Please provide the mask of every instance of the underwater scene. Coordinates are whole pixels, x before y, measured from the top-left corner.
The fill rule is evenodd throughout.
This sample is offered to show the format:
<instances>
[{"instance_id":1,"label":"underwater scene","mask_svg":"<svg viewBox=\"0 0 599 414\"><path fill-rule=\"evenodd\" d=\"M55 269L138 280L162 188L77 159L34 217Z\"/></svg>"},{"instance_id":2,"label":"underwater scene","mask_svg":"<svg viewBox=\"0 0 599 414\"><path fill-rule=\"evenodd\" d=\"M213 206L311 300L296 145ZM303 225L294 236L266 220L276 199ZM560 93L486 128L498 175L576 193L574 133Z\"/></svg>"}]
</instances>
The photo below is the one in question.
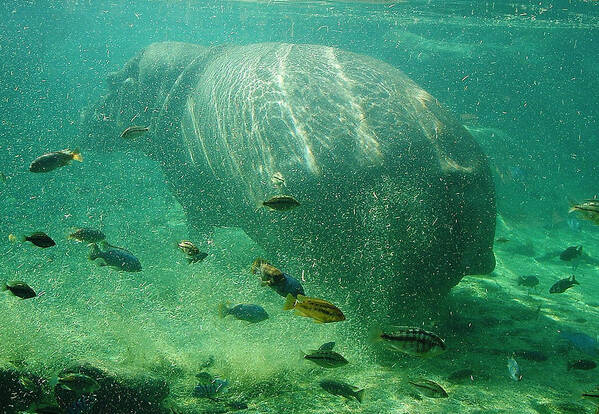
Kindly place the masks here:
<instances>
[{"instance_id":1,"label":"underwater scene","mask_svg":"<svg viewBox=\"0 0 599 414\"><path fill-rule=\"evenodd\" d=\"M134 414L265 413L452 413L599 413L599 407L599 48L599 2L590 0L512 2L459 0L342 1L90 0L4 0L0 6L0 413Z\"/></svg>"}]
</instances>

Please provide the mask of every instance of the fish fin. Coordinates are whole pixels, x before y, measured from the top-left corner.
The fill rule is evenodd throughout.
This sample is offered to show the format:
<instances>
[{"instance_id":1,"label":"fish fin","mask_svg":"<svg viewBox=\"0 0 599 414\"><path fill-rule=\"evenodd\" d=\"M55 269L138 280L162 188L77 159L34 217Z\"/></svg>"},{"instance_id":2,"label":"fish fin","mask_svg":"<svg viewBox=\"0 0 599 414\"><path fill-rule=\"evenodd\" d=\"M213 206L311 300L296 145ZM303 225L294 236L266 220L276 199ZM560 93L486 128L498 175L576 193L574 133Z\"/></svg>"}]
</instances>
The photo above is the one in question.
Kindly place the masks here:
<instances>
[{"instance_id":1,"label":"fish fin","mask_svg":"<svg viewBox=\"0 0 599 414\"><path fill-rule=\"evenodd\" d=\"M304 295L300 294L297 295L297 300L300 301L308 298Z\"/></svg>"},{"instance_id":2,"label":"fish fin","mask_svg":"<svg viewBox=\"0 0 599 414\"><path fill-rule=\"evenodd\" d=\"M83 157L79 149L77 148L71 152L72 158L72 159L77 161L79 162L83 162Z\"/></svg>"},{"instance_id":3,"label":"fish fin","mask_svg":"<svg viewBox=\"0 0 599 414\"><path fill-rule=\"evenodd\" d=\"M94 260L98 258L99 256L100 250L97 244L96 243L92 243L88 246L90 246L90 251L88 255L88 259L90 260Z\"/></svg>"},{"instance_id":4,"label":"fish fin","mask_svg":"<svg viewBox=\"0 0 599 414\"><path fill-rule=\"evenodd\" d=\"M296 298L292 295L289 293L286 298L286 301L284 305L283 310L289 310L294 308L296 303Z\"/></svg>"},{"instance_id":5,"label":"fish fin","mask_svg":"<svg viewBox=\"0 0 599 414\"><path fill-rule=\"evenodd\" d=\"M364 389L357 391L355 394L355 396L358 401L358 402L362 403L363 400L365 395L365 389Z\"/></svg>"},{"instance_id":6,"label":"fish fin","mask_svg":"<svg viewBox=\"0 0 599 414\"><path fill-rule=\"evenodd\" d=\"M322 351L333 350L334 346L335 346L335 342L333 341L329 342L328 342L320 346L319 349L320 350Z\"/></svg>"},{"instance_id":7,"label":"fish fin","mask_svg":"<svg viewBox=\"0 0 599 414\"><path fill-rule=\"evenodd\" d=\"M380 336L384 333L383 332L382 328L379 326L371 326L368 333L368 342L372 344L373 344L382 340Z\"/></svg>"},{"instance_id":8,"label":"fish fin","mask_svg":"<svg viewBox=\"0 0 599 414\"><path fill-rule=\"evenodd\" d=\"M219 316L221 319L227 316L229 313L228 303L220 303L218 307Z\"/></svg>"},{"instance_id":9,"label":"fish fin","mask_svg":"<svg viewBox=\"0 0 599 414\"><path fill-rule=\"evenodd\" d=\"M313 319L315 323L320 324L325 323L322 321L317 319Z\"/></svg>"}]
</instances>

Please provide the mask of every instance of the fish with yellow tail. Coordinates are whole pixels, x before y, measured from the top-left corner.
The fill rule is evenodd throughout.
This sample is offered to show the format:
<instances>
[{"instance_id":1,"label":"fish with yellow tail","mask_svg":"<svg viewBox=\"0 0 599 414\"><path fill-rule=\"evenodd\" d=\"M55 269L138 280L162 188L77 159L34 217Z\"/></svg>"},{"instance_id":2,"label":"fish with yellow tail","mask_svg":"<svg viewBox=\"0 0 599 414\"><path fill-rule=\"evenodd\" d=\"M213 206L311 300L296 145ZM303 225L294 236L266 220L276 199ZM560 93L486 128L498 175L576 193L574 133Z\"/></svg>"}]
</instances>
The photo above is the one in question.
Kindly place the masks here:
<instances>
[{"instance_id":1,"label":"fish with yellow tail","mask_svg":"<svg viewBox=\"0 0 599 414\"><path fill-rule=\"evenodd\" d=\"M402 352L412 356L422 357L426 358L435 356L444 352L447 348L445 342L439 336L434 333L430 332L418 327L410 327L403 326L397 327L392 330L388 330L376 329L371 331L370 340L373 343L381 341L385 343L385 345L393 350Z\"/></svg>"},{"instance_id":2,"label":"fish with yellow tail","mask_svg":"<svg viewBox=\"0 0 599 414\"><path fill-rule=\"evenodd\" d=\"M42 155L31 162L29 170L34 173L45 173L67 165L73 160L81 162L83 161L83 157L78 149L72 151L67 149L59 151L53 152Z\"/></svg>"},{"instance_id":3,"label":"fish with yellow tail","mask_svg":"<svg viewBox=\"0 0 599 414\"><path fill-rule=\"evenodd\" d=\"M302 316L311 318L318 323L331 323L346 320L345 316L340 309L331 303L325 300L311 297L307 297L300 294L295 297L291 294L287 294L286 301L283 309L286 310L294 309L296 314Z\"/></svg>"}]
</instances>

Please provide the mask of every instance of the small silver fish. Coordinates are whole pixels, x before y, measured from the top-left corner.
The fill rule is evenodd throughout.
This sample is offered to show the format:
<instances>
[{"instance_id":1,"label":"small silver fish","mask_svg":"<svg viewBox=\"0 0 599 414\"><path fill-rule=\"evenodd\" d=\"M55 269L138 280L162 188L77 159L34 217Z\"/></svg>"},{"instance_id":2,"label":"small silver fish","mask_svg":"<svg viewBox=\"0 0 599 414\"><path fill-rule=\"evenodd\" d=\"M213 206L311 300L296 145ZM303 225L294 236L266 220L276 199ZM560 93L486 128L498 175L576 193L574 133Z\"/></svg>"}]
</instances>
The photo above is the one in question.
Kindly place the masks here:
<instances>
[{"instance_id":1,"label":"small silver fish","mask_svg":"<svg viewBox=\"0 0 599 414\"><path fill-rule=\"evenodd\" d=\"M520 369L518 364L514 358L510 357L507 362L507 364L508 372L511 378L515 381L521 381L522 377Z\"/></svg>"},{"instance_id":2,"label":"small silver fish","mask_svg":"<svg viewBox=\"0 0 599 414\"><path fill-rule=\"evenodd\" d=\"M143 135L147 132L149 131L149 127L137 126L132 126L127 128L121 133L120 137L122 138L129 139L133 139Z\"/></svg>"}]
</instances>

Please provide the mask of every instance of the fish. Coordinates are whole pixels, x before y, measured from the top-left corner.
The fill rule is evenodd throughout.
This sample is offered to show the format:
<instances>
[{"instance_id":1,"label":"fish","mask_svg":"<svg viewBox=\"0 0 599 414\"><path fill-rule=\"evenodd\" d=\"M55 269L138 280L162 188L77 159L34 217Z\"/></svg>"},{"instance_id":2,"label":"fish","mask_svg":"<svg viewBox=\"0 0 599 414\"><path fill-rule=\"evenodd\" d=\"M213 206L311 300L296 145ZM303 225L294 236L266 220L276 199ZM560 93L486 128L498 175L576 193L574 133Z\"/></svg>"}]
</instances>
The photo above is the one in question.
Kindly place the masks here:
<instances>
[{"instance_id":1,"label":"fish","mask_svg":"<svg viewBox=\"0 0 599 414\"><path fill-rule=\"evenodd\" d=\"M501 244L506 243L510 241L510 239L504 237L500 237L495 240L496 243L500 243Z\"/></svg>"},{"instance_id":2,"label":"fish","mask_svg":"<svg viewBox=\"0 0 599 414\"><path fill-rule=\"evenodd\" d=\"M407 381L412 385L424 395L430 398L447 398L448 396L447 392L438 384L432 380L421 378L421 379L411 380Z\"/></svg>"},{"instance_id":3,"label":"fish","mask_svg":"<svg viewBox=\"0 0 599 414\"><path fill-rule=\"evenodd\" d=\"M177 245L180 250L188 256L187 259L189 264L203 261L208 255L208 254L199 250L191 241L187 240L182 240Z\"/></svg>"},{"instance_id":4,"label":"fish","mask_svg":"<svg viewBox=\"0 0 599 414\"><path fill-rule=\"evenodd\" d=\"M322 345L316 350L311 350L309 354L304 355L304 358L322 367L329 368L334 368L346 365L348 362L342 355L332 350L334 349L335 342L329 342Z\"/></svg>"},{"instance_id":5,"label":"fish","mask_svg":"<svg viewBox=\"0 0 599 414\"><path fill-rule=\"evenodd\" d=\"M193 394L194 397L203 398L207 398L213 400L215 399L215 397L227 391L229 383L226 379L213 378L211 375L205 372L202 372L196 375L200 383L194 387Z\"/></svg>"},{"instance_id":6,"label":"fish","mask_svg":"<svg viewBox=\"0 0 599 414\"><path fill-rule=\"evenodd\" d=\"M325 300L306 296L299 294L295 298L292 294L288 294L283 309L286 310L294 309L296 314L305 317L311 318L317 323L331 323L346 320L345 316L340 309L331 303Z\"/></svg>"},{"instance_id":7,"label":"fish","mask_svg":"<svg viewBox=\"0 0 599 414\"><path fill-rule=\"evenodd\" d=\"M599 225L599 199L593 198L594 199L589 199L579 204L573 203L568 213L577 212L581 213L582 217L587 220Z\"/></svg>"},{"instance_id":8,"label":"fish","mask_svg":"<svg viewBox=\"0 0 599 414\"><path fill-rule=\"evenodd\" d=\"M528 276L519 276L518 281L518 286L534 287L538 285L539 283L539 279L534 275L530 275Z\"/></svg>"},{"instance_id":9,"label":"fish","mask_svg":"<svg viewBox=\"0 0 599 414\"><path fill-rule=\"evenodd\" d=\"M271 210L284 211L290 210L299 206L300 204L294 197L287 195L278 195L272 197L266 201L262 202L262 205L267 207L271 209Z\"/></svg>"},{"instance_id":10,"label":"fish","mask_svg":"<svg viewBox=\"0 0 599 414\"><path fill-rule=\"evenodd\" d=\"M589 392L584 393L583 392L582 397L590 401L596 405L599 406L599 386L596 386L594 390ZM599 407L596 412L599 411Z\"/></svg>"},{"instance_id":11,"label":"fish","mask_svg":"<svg viewBox=\"0 0 599 414\"><path fill-rule=\"evenodd\" d=\"M107 266L120 271L133 272L138 272L142 270L142 267L139 259L130 252L124 249L112 246L105 242L102 243L105 250L101 250L97 243L91 243L90 246L89 260L93 261L97 259L102 259L98 262L100 266Z\"/></svg>"},{"instance_id":12,"label":"fish","mask_svg":"<svg viewBox=\"0 0 599 414\"><path fill-rule=\"evenodd\" d=\"M94 229L90 228L76 228L68 237L69 240L74 240L79 242L94 243L98 243L106 239L105 234L99 230Z\"/></svg>"},{"instance_id":13,"label":"fish","mask_svg":"<svg viewBox=\"0 0 599 414\"><path fill-rule=\"evenodd\" d=\"M432 357L445 352L447 348L445 342L436 334L417 327L400 326L390 331L384 331L380 329L371 331L370 342L376 342L383 341L387 346L393 350L402 352L412 356L423 357Z\"/></svg>"},{"instance_id":14,"label":"fish","mask_svg":"<svg viewBox=\"0 0 599 414\"><path fill-rule=\"evenodd\" d=\"M10 291L13 295L18 297L22 299L27 299L32 298L37 296L36 292L26 283L21 281L9 281L5 283L0 289L3 291Z\"/></svg>"},{"instance_id":15,"label":"fish","mask_svg":"<svg viewBox=\"0 0 599 414\"><path fill-rule=\"evenodd\" d=\"M22 236L20 240L23 242L29 241L36 246L42 248L48 248L56 245L55 241L46 234L42 232L35 232L28 236ZM16 237L13 235L12 239L9 235L9 239L12 241L16 241Z\"/></svg>"},{"instance_id":16,"label":"fish","mask_svg":"<svg viewBox=\"0 0 599 414\"><path fill-rule=\"evenodd\" d=\"M515 381L521 381L522 379L522 375L518 364L514 358L510 357L507 362L508 374L509 372L510 378L511 378Z\"/></svg>"},{"instance_id":17,"label":"fish","mask_svg":"<svg viewBox=\"0 0 599 414\"><path fill-rule=\"evenodd\" d=\"M576 280L574 275L570 276L572 277L562 279L557 282L553 285L551 287L549 291L549 293L562 293L564 292L571 287L575 285L579 285L580 283Z\"/></svg>"},{"instance_id":18,"label":"fish","mask_svg":"<svg viewBox=\"0 0 599 414\"><path fill-rule=\"evenodd\" d=\"M594 361L590 360L583 359L579 359L574 361L569 361L567 364L567 370L570 371L571 369L582 370L590 370L594 369L598 366L597 365Z\"/></svg>"},{"instance_id":19,"label":"fish","mask_svg":"<svg viewBox=\"0 0 599 414\"><path fill-rule=\"evenodd\" d=\"M542 352L534 350L519 350L514 352L513 351L513 355L517 357L525 359L531 361L539 362L543 362L547 360L548 359L546 355Z\"/></svg>"},{"instance_id":20,"label":"fish","mask_svg":"<svg viewBox=\"0 0 599 414\"><path fill-rule=\"evenodd\" d=\"M299 280L281 271L266 261L265 259L257 258L252 264L251 270L253 274L259 274L259 276L263 286L268 286L281 296L286 298L289 293L296 298L298 294L305 295L304 289Z\"/></svg>"},{"instance_id":21,"label":"fish","mask_svg":"<svg viewBox=\"0 0 599 414\"><path fill-rule=\"evenodd\" d=\"M78 394L90 394L100 389L100 384L94 379L84 374L76 373L66 373L68 374L61 375L58 379L57 385L67 390L70 390Z\"/></svg>"},{"instance_id":22,"label":"fish","mask_svg":"<svg viewBox=\"0 0 599 414\"><path fill-rule=\"evenodd\" d=\"M126 139L132 139L137 138L143 135L149 131L149 127L139 126L131 126L127 128L121 133L120 137Z\"/></svg>"},{"instance_id":23,"label":"fish","mask_svg":"<svg viewBox=\"0 0 599 414\"><path fill-rule=\"evenodd\" d=\"M8 180L8 177L2 172L0 172L0 182L4 184L6 184Z\"/></svg>"},{"instance_id":24,"label":"fish","mask_svg":"<svg viewBox=\"0 0 599 414\"><path fill-rule=\"evenodd\" d=\"M467 383L479 380L481 381L490 379L489 375L483 372L476 372L471 369L462 369L452 372L447 378L447 380L453 383L457 383L458 384L463 383Z\"/></svg>"},{"instance_id":25,"label":"fish","mask_svg":"<svg viewBox=\"0 0 599 414\"><path fill-rule=\"evenodd\" d=\"M72 151L67 149L64 150L48 153L41 156L32 161L29 168L29 171L35 173L45 173L67 165L73 160L81 162L83 161L83 157L78 149Z\"/></svg>"},{"instance_id":26,"label":"fish","mask_svg":"<svg viewBox=\"0 0 599 414\"><path fill-rule=\"evenodd\" d=\"M238 304L230 307L225 303L221 303L219 306L219 316L224 319L227 315L231 315L237 319L246 321L252 323L257 323L265 320L269 318L269 316L265 310L261 306L253 304Z\"/></svg>"},{"instance_id":27,"label":"fish","mask_svg":"<svg viewBox=\"0 0 599 414\"><path fill-rule=\"evenodd\" d=\"M563 261L570 261L580 257L582 254L582 246L571 246L566 249L560 254L560 259Z\"/></svg>"},{"instance_id":28,"label":"fish","mask_svg":"<svg viewBox=\"0 0 599 414\"><path fill-rule=\"evenodd\" d=\"M354 398L360 403L362 403L365 393L365 389L360 389L344 382L328 379L320 381L320 385L323 389L331 394L346 397L344 398L350 399Z\"/></svg>"},{"instance_id":29,"label":"fish","mask_svg":"<svg viewBox=\"0 0 599 414\"><path fill-rule=\"evenodd\" d=\"M599 344L597 340L584 333L580 332L566 331L559 331L559 337L568 341L576 348L582 352L592 357L599 357Z\"/></svg>"}]
</instances>

